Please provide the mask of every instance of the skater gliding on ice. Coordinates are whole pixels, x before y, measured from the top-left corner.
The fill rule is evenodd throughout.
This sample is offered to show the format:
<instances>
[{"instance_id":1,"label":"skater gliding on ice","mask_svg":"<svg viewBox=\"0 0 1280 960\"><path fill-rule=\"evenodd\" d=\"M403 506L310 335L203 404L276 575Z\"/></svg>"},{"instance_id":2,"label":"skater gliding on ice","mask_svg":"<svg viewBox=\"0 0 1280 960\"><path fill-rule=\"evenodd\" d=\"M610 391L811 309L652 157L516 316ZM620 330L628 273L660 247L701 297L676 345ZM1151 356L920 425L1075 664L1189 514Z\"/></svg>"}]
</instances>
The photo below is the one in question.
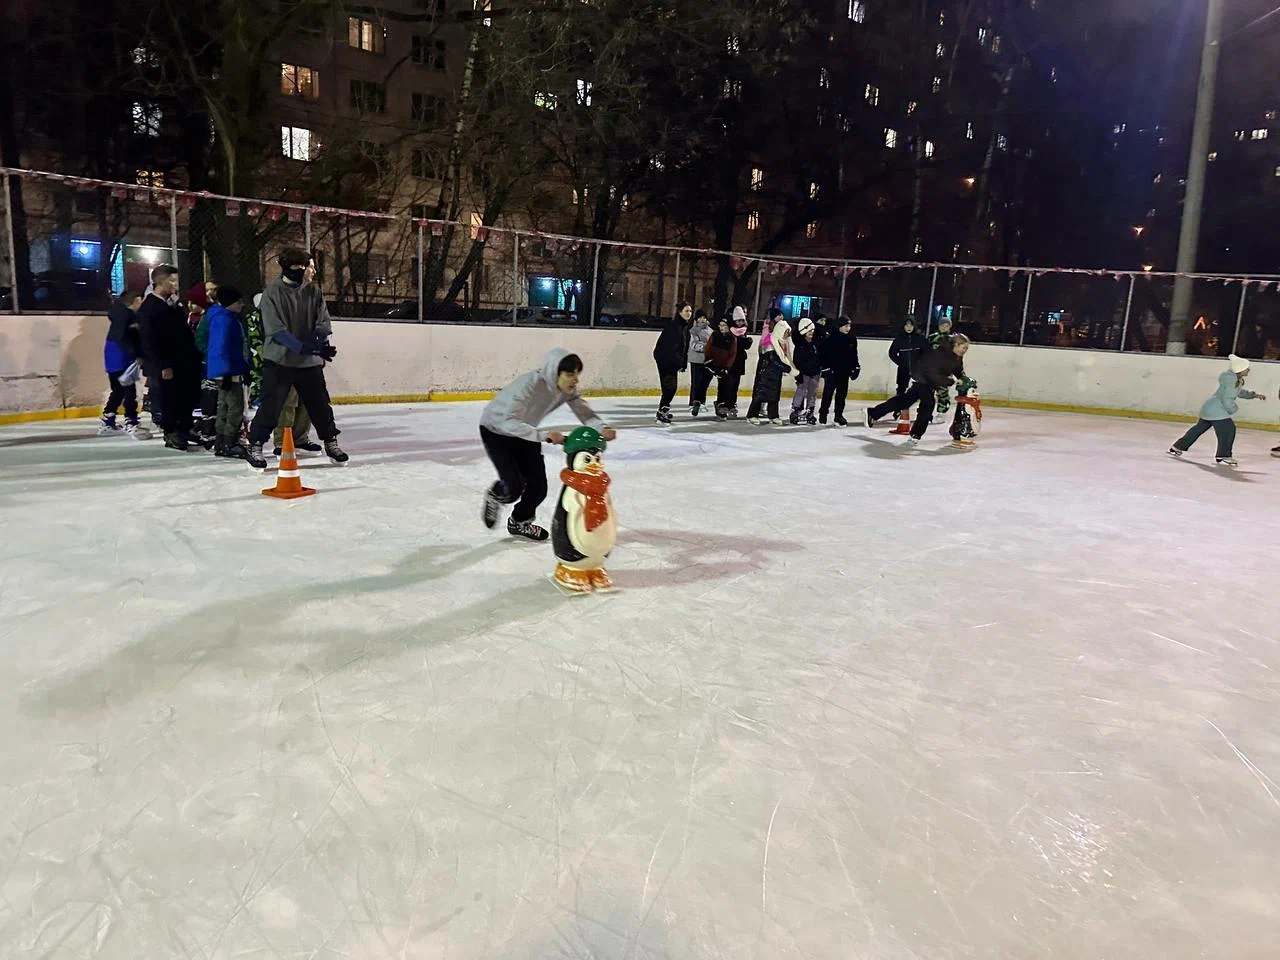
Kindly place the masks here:
<instances>
[{"instance_id":1,"label":"skater gliding on ice","mask_svg":"<svg viewBox=\"0 0 1280 960\"><path fill-rule=\"evenodd\" d=\"M909 408L912 404L920 403L910 435L912 443L918 443L927 429L934 412L937 391L944 387L948 388L965 376L963 358L970 346L969 338L962 334L955 334L940 343L937 348L928 352L916 365L914 371L914 382L906 392L867 410L865 416L865 426L870 427L883 416Z\"/></svg>"},{"instance_id":2,"label":"skater gliding on ice","mask_svg":"<svg viewBox=\"0 0 1280 960\"><path fill-rule=\"evenodd\" d=\"M1209 429L1214 429L1217 439L1216 464L1224 466L1238 466L1233 456L1233 446L1237 428L1233 418L1238 411L1238 399L1265 400L1264 395L1242 388L1250 371L1248 360L1233 354L1228 357L1229 369L1221 373L1218 379L1218 390L1201 406L1198 422L1170 447L1168 452L1171 456L1180 457Z\"/></svg>"},{"instance_id":3,"label":"skater gliding on ice","mask_svg":"<svg viewBox=\"0 0 1280 960\"><path fill-rule=\"evenodd\" d=\"M564 444L566 436L558 431L541 429L539 425L545 417L567 403L581 422L596 429L605 441L615 440L616 432L597 416L577 390L583 367L580 357L562 348L555 348L548 353L541 368L526 372L501 391L485 407L480 423L481 441L500 478L484 494L483 521L489 529L495 526L503 505L515 504L507 525L508 534L535 541L545 541L549 535L546 529L533 522L538 507L546 497L548 488L541 447L542 443Z\"/></svg>"}]
</instances>

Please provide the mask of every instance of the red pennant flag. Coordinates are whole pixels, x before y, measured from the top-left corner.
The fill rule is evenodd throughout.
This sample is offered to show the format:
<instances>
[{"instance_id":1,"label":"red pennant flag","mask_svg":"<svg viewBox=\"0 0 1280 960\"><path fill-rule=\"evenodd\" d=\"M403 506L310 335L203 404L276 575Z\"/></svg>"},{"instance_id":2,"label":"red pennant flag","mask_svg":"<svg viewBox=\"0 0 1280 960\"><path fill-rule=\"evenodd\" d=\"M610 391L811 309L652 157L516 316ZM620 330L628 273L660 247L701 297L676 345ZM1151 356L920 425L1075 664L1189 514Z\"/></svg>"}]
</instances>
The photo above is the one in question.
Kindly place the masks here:
<instances>
[{"instance_id":1,"label":"red pennant flag","mask_svg":"<svg viewBox=\"0 0 1280 960\"><path fill-rule=\"evenodd\" d=\"M431 232L433 237L440 237L444 235L445 229L443 223L431 223Z\"/></svg>"},{"instance_id":2,"label":"red pennant flag","mask_svg":"<svg viewBox=\"0 0 1280 960\"><path fill-rule=\"evenodd\" d=\"M273 206L268 208L268 217L273 222L277 222L283 218L284 212L282 208Z\"/></svg>"},{"instance_id":3,"label":"red pennant flag","mask_svg":"<svg viewBox=\"0 0 1280 960\"><path fill-rule=\"evenodd\" d=\"M545 246L548 252L553 254L558 251L558 245L555 239L549 238L545 240Z\"/></svg>"},{"instance_id":4,"label":"red pennant flag","mask_svg":"<svg viewBox=\"0 0 1280 960\"><path fill-rule=\"evenodd\" d=\"M182 203L185 209L189 211L194 209L196 205L197 199L195 196L189 195L183 195L182 199Z\"/></svg>"},{"instance_id":5,"label":"red pennant flag","mask_svg":"<svg viewBox=\"0 0 1280 960\"><path fill-rule=\"evenodd\" d=\"M288 218L291 223L297 223L303 221L303 210L296 208L289 208L288 214Z\"/></svg>"},{"instance_id":6,"label":"red pennant flag","mask_svg":"<svg viewBox=\"0 0 1280 960\"><path fill-rule=\"evenodd\" d=\"M255 203L249 205L246 210L248 216L256 218L261 216L263 209L261 205Z\"/></svg>"},{"instance_id":7,"label":"red pennant flag","mask_svg":"<svg viewBox=\"0 0 1280 960\"><path fill-rule=\"evenodd\" d=\"M476 241L482 243L487 240L488 230L485 226L476 227L475 236Z\"/></svg>"},{"instance_id":8,"label":"red pennant flag","mask_svg":"<svg viewBox=\"0 0 1280 960\"><path fill-rule=\"evenodd\" d=\"M241 204L237 201L228 201L226 204L226 215L229 217L237 217L241 215Z\"/></svg>"}]
</instances>

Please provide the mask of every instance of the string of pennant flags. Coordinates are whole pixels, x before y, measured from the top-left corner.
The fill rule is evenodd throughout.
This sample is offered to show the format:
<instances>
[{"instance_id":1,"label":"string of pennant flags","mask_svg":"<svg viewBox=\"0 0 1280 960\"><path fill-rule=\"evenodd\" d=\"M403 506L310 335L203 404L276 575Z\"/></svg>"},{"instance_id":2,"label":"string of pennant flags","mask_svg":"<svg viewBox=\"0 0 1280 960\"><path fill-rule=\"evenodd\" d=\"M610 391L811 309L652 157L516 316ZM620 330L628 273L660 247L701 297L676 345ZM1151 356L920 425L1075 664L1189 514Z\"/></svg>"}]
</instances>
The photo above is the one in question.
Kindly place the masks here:
<instances>
[{"instance_id":1,"label":"string of pennant flags","mask_svg":"<svg viewBox=\"0 0 1280 960\"><path fill-rule=\"evenodd\" d=\"M131 184L20 168L0 167L0 175L65 184L83 191L105 190L115 199L192 211L201 201L222 203L226 216L278 222L302 223L307 213L384 222L398 221L414 223L435 238L443 237L450 228L469 230L475 242L486 243L491 237L510 235L521 250L530 242L541 243L547 254L574 253L603 246L625 253L665 252L706 257L728 255L733 269L739 273L752 267L771 277L830 278L867 277L903 269L1005 274L1012 278L1021 275L1030 278L1062 274L1092 277L1109 277L1115 280L1188 277L1196 280L1227 285L1238 283L1247 288L1280 290L1280 275L1263 276L1174 272L1170 271L1017 266L909 260L854 260L824 257L784 258L706 248L591 238L536 230L473 224L443 219L405 217L387 213L285 201L269 201L157 186Z\"/></svg>"}]
</instances>

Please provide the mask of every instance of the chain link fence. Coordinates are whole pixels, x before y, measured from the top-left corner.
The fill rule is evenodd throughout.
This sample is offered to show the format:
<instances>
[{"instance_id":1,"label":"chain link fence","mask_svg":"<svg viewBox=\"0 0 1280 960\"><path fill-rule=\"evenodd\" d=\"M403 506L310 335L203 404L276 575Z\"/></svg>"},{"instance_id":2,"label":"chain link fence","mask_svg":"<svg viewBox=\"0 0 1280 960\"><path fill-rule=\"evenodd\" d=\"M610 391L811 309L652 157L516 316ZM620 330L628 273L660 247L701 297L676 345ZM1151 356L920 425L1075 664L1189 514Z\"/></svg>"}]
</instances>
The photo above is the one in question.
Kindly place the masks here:
<instances>
[{"instance_id":1,"label":"chain link fence","mask_svg":"<svg viewBox=\"0 0 1280 960\"><path fill-rule=\"evenodd\" d=\"M250 296L279 274L274 261L286 246L310 249L334 317L377 321L656 328L683 302L724 317L737 297L757 324L773 308L789 318L848 315L860 336L893 336L907 319L930 331L944 318L976 341L1046 347L1163 353L1167 346L1174 277L1159 273L838 261L740 254L553 235L484 224L476 214L463 224L428 220L418 206L407 216L214 196L166 189L160 180L128 185L25 171L5 172L4 232L0 236L0 311L100 313L124 289L146 290L153 266L175 262L185 291L207 281L233 284ZM1196 277L1186 339L1189 355L1224 355L1234 349L1259 359L1280 360L1280 277ZM723 270L737 280L716 300L716 276Z\"/></svg>"}]
</instances>

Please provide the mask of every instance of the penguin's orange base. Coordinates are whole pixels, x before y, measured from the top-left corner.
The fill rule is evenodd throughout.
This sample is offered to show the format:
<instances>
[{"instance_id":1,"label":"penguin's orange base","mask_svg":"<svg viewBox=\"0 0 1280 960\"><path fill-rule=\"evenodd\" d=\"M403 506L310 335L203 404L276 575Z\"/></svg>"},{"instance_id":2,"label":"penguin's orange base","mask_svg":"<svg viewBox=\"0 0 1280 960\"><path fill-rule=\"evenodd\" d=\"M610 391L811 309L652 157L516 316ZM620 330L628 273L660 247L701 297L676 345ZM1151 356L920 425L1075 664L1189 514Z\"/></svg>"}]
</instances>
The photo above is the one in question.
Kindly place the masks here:
<instances>
[{"instance_id":1,"label":"penguin's orange base","mask_svg":"<svg viewBox=\"0 0 1280 960\"><path fill-rule=\"evenodd\" d=\"M552 578L555 583L566 591L582 593L588 593L594 590L608 591L613 588L612 580L604 569L600 568L592 570L575 570L562 563L558 563Z\"/></svg>"}]
</instances>

